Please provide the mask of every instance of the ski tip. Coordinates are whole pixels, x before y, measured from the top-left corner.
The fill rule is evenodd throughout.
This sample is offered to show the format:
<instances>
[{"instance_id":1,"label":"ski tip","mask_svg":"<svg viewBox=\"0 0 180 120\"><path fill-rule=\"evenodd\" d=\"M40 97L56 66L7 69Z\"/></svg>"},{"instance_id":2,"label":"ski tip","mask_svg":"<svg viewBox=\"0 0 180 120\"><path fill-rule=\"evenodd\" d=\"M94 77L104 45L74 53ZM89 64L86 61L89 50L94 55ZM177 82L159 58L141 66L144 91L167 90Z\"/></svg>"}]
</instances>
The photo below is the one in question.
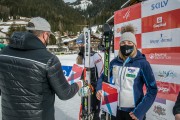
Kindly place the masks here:
<instances>
[{"instance_id":1,"label":"ski tip","mask_svg":"<svg viewBox=\"0 0 180 120\"><path fill-rule=\"evenodd\" d=\"M112 31L112 29L108 23L105 23L103 27L103 31L106 32Z\"/></svg>"}]
</instances>

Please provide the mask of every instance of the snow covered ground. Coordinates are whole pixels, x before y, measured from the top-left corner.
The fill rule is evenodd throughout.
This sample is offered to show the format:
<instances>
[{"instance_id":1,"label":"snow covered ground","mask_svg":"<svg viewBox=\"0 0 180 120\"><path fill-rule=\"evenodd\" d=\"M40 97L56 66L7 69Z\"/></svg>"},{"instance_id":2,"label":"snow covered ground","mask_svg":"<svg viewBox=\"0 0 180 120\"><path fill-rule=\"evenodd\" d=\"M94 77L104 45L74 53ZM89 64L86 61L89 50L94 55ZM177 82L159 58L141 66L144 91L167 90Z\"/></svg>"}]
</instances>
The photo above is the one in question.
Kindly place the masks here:
<instances>
[{"instance_id":1,"label":"snow covered ground","mask_svg":"<svg viewBox=\"0 0 180 120\"><path fill-rule=\"evenodd\" d=\"M68 66L72 66L74 63L75 65L77 54L74 54L70 55L61 55L57 57L59 58L62 65ZM112 60L114 57L114 53L111 53L110 59ZM99 53L102 57L104 61L104 53Z\"/></svg>"},{"instance_id":2,"label":"snow covered ground","mask_svg":"<svg viewBox=\"0 0 180 120\"><path fill-rule=\"evenodd\" d=\"M81 101L79 96L78 95L77 93L72 99L64 101L60 100L56 95L55 104L55 119L58 120L78 120L78 116L79 112L80 104ZM74 55L64 55L58 56L59 59L63 67L64 66L72 66L76 61L77 54L72 54ZM0 108L0 120L2 120L1 107ZM104 57L103 53L100 53L103 58L104 58L103 55ZM113 57L113 53L111 56L111 60ZM0 106L1 104L1 100L0 101ZM1 96L0 98L1 99Z\"/></svg>"}]
</instances>

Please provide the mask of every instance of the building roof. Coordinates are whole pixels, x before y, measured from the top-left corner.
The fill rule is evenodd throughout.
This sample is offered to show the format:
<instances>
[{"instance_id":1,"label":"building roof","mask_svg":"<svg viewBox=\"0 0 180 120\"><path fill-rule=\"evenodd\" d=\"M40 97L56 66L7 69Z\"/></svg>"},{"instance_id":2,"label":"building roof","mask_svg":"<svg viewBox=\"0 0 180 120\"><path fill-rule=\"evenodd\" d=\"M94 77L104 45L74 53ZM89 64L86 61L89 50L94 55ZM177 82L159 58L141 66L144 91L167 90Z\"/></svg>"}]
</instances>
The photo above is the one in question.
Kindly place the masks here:
<instances>
[{"instance_id":1,"label":"building roof","mask_svg":"<svg viewBox=\"0 0 180 120\"><path fill-rule=\"evenodd\" d=\"M64 38L62 41L62 43L69 42L76 40L78 37L74 37L76 38Z\"/></svg>"},{"instance_id":2,"label":"building roof","mask_svg":"<svg viewBox=\"0 0 180 120\"><path fill-rule=\"evenodd\" d=\"M2 32L7 33L10 27L11 26L1 26L0 24L0 28Z\"/></svg>"},{"instance_id":3,"label":"building roof","mask_svg":"<svg viewBox=\"0 0 180 120\"><path fill-rule=\"evenodd\" d=\"M1 31L7 33L9 29L12 24L19 25L23 25L24 26L28 24L28 21L26 20L22 20L18 19L20 20L10 20L6 22L0 22L0 27Z\"/></svg>"}]
</instances>

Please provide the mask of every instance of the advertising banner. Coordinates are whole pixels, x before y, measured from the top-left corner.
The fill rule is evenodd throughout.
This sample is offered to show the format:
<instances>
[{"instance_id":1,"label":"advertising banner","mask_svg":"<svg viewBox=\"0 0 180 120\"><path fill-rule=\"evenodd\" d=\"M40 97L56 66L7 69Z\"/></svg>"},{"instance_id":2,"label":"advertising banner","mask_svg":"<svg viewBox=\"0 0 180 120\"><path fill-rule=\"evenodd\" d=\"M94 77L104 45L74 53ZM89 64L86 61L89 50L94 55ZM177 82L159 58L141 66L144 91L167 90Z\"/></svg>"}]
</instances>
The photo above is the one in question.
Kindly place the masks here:
<instances>
[{"instance_id":1,"label":"advertising banner","mask_svg":"<svg viewBox=\"0 0 180 120\"><path fill-rule=\"evenodd\" d=\"M128 24L132 24L135 28L136 32L135 34L137 41L137 48L144 54L151 65L154 74L157 82L158 88L158 93L155 102L147 113L147 120L175 120L174 116L172 113L172 109L176 100L178 94L180 90L180 31L180 0L149 0L144 2L139 3L121 10L115 11L114 16L114 52L116 57L118 55L119 47L119 42L121 39L121 26Z\"/></svg>"}]
</instances>

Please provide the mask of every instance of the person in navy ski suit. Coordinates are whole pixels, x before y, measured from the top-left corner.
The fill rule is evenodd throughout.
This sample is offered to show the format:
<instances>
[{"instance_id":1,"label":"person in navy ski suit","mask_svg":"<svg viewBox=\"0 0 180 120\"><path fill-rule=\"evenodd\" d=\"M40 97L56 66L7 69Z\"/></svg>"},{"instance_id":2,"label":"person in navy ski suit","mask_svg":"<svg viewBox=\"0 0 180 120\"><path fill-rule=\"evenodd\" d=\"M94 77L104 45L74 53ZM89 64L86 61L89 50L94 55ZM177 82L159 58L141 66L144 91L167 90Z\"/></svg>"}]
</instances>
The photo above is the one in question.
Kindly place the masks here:
<instances>
[{"instance_id":1,"label":"person in navy ski suit","mask_svg":"<svg viewBox=\"0 0 180 120\"><path fill-rule=\"evenodd\" d=\"M156 83L155 78L150 65L148 61L146 60L145 55L142 54L137 48L136 38L134 34L134 29L132 25L127 25L122 28L122 35L120 40L120 44L119 55L110 62L110 78L111 82L110 83L116 85L119 91L118 100L117 114L115 118L112 115L112 120L143 120L145 119L145 115L146 113L153 103L156 97L157 91L157 87ZM99 100L101 99L102 95L102 81L104 81L103 77L103 73L101 77L98 81L97 88L98 91L96 95ZM146 87L146 93L144 96L143 90L143 86L145 85Z\"/></svg>"}]
</instances>

